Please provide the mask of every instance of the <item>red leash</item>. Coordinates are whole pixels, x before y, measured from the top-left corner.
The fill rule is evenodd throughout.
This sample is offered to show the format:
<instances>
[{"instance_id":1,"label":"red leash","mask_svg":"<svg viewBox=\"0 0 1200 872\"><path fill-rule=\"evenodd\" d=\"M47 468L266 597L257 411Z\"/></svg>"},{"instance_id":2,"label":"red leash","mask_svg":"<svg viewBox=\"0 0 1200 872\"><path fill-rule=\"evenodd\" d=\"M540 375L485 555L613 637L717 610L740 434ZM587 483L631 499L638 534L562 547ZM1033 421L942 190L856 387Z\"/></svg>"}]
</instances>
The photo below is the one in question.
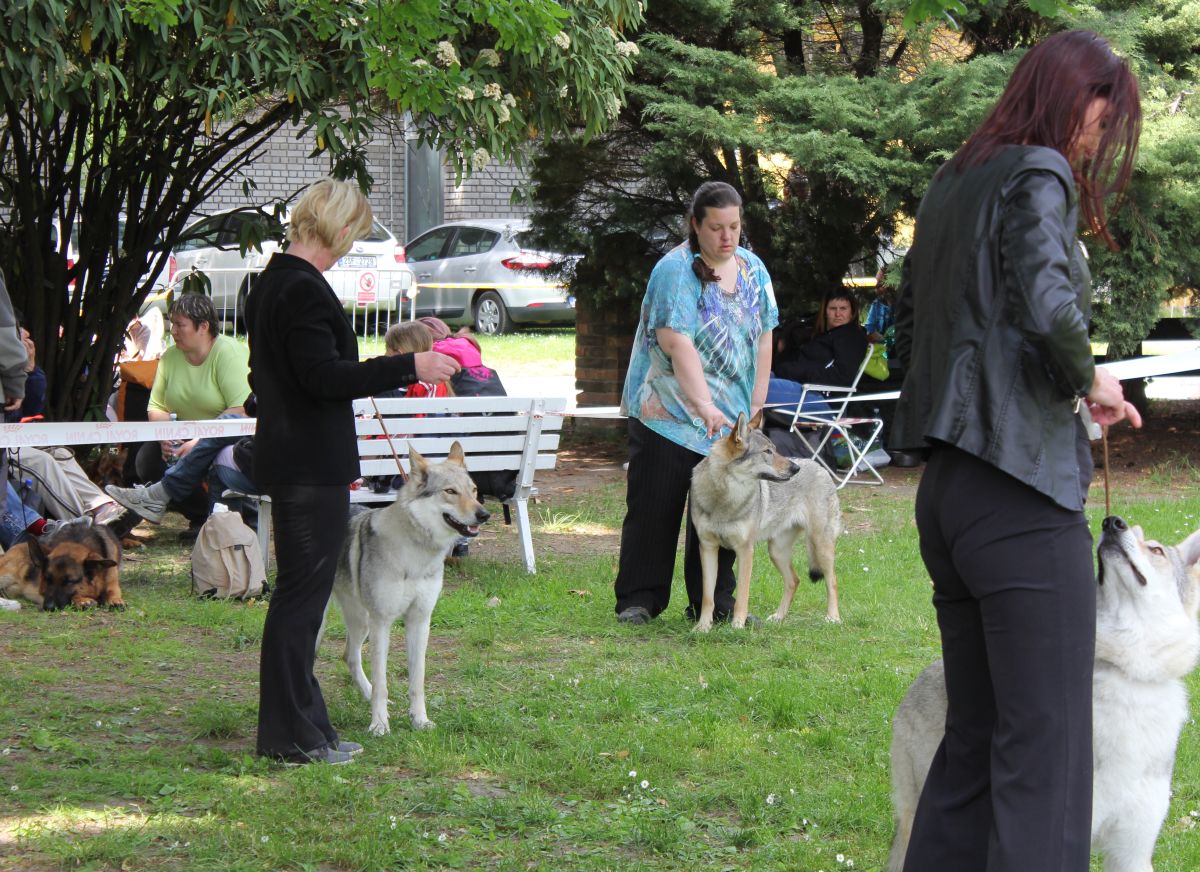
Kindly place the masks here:
<instances>
[{"instance_id":1,"label":"red leash","mask_svg":"<svg viewBox=\"0 0 1200 872\"><path fill-rule=\"evenodd\" d=\"M400 478L407 483L408 477L402 465L401 461L395 448L383 417L375 401L374 397L369 398L375 411L375 417L380 424L384 436L387 441L393 457L397 465Z\"/></svg>"}]
</instances>

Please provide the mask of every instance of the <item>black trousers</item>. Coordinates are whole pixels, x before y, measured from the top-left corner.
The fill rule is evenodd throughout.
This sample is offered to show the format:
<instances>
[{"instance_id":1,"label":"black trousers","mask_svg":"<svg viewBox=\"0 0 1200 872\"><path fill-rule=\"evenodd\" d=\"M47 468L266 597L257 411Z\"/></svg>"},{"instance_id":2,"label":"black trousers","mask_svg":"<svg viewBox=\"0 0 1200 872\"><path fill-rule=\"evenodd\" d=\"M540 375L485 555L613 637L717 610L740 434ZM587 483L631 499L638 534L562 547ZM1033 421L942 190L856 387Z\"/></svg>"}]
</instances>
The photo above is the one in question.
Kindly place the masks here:
<instances>
[{"instance_id":1,"label":"black trousers","mask_svg":"<svg viewBox=\"0 0 1200 872\"><path fill-rule=\"evenodd\" d=\"M655 617L668 606L674 570L680 522L683 518L693 469L704 457L659 435L633 417L628 420L629 464L627 480L627 513L623 525L617 578L614 585L617 612L633 606L643 606ZM698 616L702 600L702 573L697 535L688 511L685 534L684 571L690 616ZM720 618L732 612L736 579L733 571L734 551L720 548L714 612Z\"/></svg>"},{"instance_id":2,"label":"black trousers","mask_svg":"<svg viewBox=\"0 0 1200 872\"><path fill-rule=\"evenodd\" d=\"M337 561L346 533L349 510L349 491L346 485L278 485L267 488L272 501L277 577L264 626L260 665L260 700L258 722L257 752L263 756L301 758L306 753L337 742L314 671L316 640L333 585Z\"/></svg>"},{"instance_id":3,"label":"black trousers","mask_svg":"<svg viewBox=\"0 0 1200 872\"><path fill-rule=\"evenodd\" d=\"M922 557L934 583L934 600L942 639L949 704L946 735L934 759L919 803L905 865L906 872L1084 872L1088 869L1092 794L1092 676L1095 639L1096 585L1092 563L1092 539L1082 512L1070 511L986 463L953 447L934 448L917 493L916 514Z\"/></svg>"}]
</instances>

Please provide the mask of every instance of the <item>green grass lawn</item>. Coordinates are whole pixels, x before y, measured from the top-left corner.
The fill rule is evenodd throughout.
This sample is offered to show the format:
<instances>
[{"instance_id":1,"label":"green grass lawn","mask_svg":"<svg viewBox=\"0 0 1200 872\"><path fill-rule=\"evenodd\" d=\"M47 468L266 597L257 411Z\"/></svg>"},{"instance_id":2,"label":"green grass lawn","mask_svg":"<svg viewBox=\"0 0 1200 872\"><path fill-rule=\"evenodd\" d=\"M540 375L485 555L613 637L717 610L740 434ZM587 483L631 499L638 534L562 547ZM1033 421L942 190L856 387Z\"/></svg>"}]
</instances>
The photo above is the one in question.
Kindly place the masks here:
<instances>
[{"instance_id":1,"label":"green grass lawn","mask_svg":"<svg viewBox=\"0 0 1200 872\"><path fill-rule=\"evenodd\" d=\"M574 374L575 358L575 329L569 328L547 328L495 336L475 335L481 346L483 362L500 372L502 377L569 376ZM360 340L360 352L364 358L385 353L382 337L370 336Z\"/></svg>"},{"instance_id":2,"label":"green grass lawn","mask_svg":"<svg viewBox=\"0 0 1200 872\"><path fill-rule=\"evenodd\" d=\"M824 623L824 586L805 585L784 625L696 636L682 616L682 580L667 614L646 627L618 626L612 612L615 547L549 548L547 542L619 528L623 492L610 484L536 506L534 534L540 574L528 577L516 558L490 555L485 543L447 571L447 588L434 616L428 678L430 733L407 728L402 632L394 633L390 666L393 734L378 739L367 734L368 704L356 695L340 657L344 634L335 616L317 664L334 722L344 735L367 749L351 766L287 769L253 758L258 650L265 604L200 601L190 596L187 554L166 528L125 565L126 612L0 613L0 790L0 869L382 870L387 869L879 869L891 837L888 762L891 714L913 676L937 655L937 634L911 520L911 490L851 487L842 492L846 532L838 546L843 625ZM1181 745L1172 806L1155 857L1158 872L1200 869L1200 745L1196 724L1187 725ZM1197 526L1200 502L1194 491L1183 498L1126 492L1119 510L1157 538L1174 543ZM780 582L761 548L751 594L751 611L765 616L779 600Z\"/></svg>"}]
</instances>

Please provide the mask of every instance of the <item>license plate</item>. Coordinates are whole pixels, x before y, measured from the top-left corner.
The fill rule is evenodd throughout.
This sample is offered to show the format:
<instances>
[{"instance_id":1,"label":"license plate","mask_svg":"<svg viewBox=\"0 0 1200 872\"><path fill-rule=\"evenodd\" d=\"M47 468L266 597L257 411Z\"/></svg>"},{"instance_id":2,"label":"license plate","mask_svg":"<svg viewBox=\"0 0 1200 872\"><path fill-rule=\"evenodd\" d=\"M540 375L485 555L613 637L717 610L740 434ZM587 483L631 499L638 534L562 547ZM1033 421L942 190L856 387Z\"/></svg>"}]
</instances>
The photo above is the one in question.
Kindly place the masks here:
<instances>
[{"instance_id":1,"label":"license plate","mask_svg":"<svg viewBox=\"0 0 1200 872\"><path fill-rule=\"evenodd\" d=\"M360 269L367 268L375 268L377 260L376 256L352 255L345 255L337 263L337 267L344 268Z\"/></svg>"}]
</instances>

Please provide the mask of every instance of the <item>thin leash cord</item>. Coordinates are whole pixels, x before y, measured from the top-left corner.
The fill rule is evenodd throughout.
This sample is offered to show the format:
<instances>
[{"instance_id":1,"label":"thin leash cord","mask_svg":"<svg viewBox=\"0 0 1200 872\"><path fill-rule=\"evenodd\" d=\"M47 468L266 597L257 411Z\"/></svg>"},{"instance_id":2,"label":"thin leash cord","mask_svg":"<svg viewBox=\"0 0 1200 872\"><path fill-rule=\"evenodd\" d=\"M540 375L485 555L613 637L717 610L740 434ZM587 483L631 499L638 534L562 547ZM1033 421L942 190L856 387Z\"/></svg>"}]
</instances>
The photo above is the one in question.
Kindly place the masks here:
<instances>
[{"instance_id":1,"label":"thin leash cord","mask_svg":"<svg viewBox=\"0 0 1200 872\"><path fill-rule=\"evenodd\" d=\"M379 423L397 466L400 477L403 481L407 481L408 477L404 469L387 428L383 417L378 407L374 397L370 397L375 413L375 417Z\"/></svg>"},{"instance_id":2,"label":"thin leash cord","mask_svg":"<svg viewBox=\"0 0 1200 872\"><path fill-rule=\"evenodd\" d=\"M1103 471L1105 498L1105 517L1112 517L1109 472L1109 463L1108 426L1104 425L1101 429L1102 435L1103 457Z\"/></svg>"}]
</instances>

